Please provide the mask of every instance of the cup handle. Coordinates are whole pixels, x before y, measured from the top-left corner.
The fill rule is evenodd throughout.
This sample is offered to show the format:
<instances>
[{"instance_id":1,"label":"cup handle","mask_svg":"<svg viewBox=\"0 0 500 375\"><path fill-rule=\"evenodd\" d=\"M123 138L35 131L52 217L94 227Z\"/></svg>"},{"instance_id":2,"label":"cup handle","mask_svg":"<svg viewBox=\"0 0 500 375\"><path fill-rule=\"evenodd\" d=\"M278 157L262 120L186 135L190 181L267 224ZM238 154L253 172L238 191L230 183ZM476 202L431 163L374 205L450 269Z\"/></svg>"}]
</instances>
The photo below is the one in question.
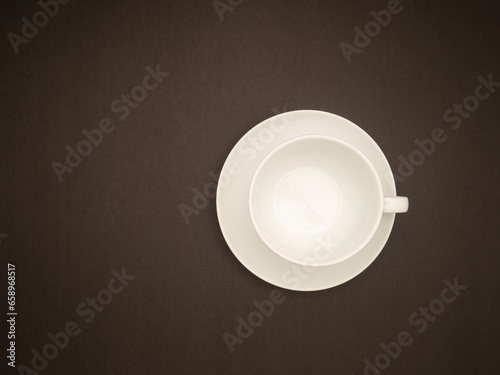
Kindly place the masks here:
<instances>
[{"instance_id":1,"label":"cup handle","mask_svg":"<svg viewBox=\"0 0 500 375\"><path fill-rule=\"evenodd\" d=\"M401 196L397 196L395 197L384 197L384 201L383 210L384 213L403 213L408 211L409 203L408 198L406 197Z\"/></svg>"}]
</instances>

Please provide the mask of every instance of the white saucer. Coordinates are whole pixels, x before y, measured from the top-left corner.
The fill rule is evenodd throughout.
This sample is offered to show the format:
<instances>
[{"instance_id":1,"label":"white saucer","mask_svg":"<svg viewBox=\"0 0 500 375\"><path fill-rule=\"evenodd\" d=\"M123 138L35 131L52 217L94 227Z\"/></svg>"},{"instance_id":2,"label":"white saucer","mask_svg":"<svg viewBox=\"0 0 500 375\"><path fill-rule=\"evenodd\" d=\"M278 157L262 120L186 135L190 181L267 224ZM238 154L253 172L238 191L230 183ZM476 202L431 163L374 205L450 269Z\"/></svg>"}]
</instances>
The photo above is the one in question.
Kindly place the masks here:
<instances>
[{"instance_id":1,"label":"white saucer","mask_svg":"<svg viewBox=\"0 0 500 375\"><path fill-rule=\"evenodd\" d=\"M380 148L370 136L355 124L339 116L325 112L310 110L302 110L278 114L258 124L243 136L231 151L222 169L217 189L217 211L219 223L224 237L230 248L238 260L255 275L271 284L287 289L301 291L310 291L326 289L339 285L355 277L370 265L381 251L389 236L394 222L395 214L384 213L378 229L369 243L355 255L339 263L328 266L308 267L296 264L281 257L266 246L257 233L252 223L249 210L249 189L252 178L259 164L271 150L283 142L299 136L314 134L319 134L336 137L351 144L358 149L370 160L380 177L385 196L396 196L396 187L389 164Z\"/></svg>"}]
</instances>

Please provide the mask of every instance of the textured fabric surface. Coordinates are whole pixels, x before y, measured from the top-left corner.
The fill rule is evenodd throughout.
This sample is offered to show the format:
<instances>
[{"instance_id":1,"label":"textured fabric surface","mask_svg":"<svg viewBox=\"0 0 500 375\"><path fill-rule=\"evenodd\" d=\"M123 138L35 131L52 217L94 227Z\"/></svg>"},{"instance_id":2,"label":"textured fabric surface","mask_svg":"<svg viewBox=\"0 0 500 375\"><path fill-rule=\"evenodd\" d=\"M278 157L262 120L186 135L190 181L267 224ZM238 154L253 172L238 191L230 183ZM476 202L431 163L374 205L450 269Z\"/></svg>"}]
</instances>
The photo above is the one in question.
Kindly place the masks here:
<instances>
[{"instance_id":1,"label":"textured fabric surface","mask_svg":"<svg viewBox=\"0 0 500 375\"><path fill-rule=\"evenodd\" d=\"M0 373L75 374L499 374L498 354L499 312L498 200L500 132L499 3L495 1L265 1L261 0L181 1L5 1L1 3L2 75L0 146L0 258L2 295L7 302L7 263L15 265L15 365L26 369L13 369L3 355ZM279 290L254 276L233 255L220 232L215 207L214 180L231 148L251 127L280 111L313 109L336 113L354 122L371 135L384 152L396 176L398 194L410 197L410 212L397 216L391 237L379 257L359 276L335 289L306 293ZM2 333L2 349L8 352L10 340Z\"/></svg>"}]
</instances>

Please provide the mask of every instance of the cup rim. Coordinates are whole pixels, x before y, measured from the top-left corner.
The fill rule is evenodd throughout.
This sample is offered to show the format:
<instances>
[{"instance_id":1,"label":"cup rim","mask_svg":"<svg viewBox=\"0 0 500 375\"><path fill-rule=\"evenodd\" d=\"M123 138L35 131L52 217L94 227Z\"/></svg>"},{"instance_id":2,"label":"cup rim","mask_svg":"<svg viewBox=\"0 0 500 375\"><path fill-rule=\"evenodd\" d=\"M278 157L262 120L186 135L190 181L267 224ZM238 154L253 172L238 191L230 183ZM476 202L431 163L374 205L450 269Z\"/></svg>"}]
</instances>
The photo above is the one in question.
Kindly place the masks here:
<instances>
[{"instance_id":1,"label":"cup rim","mask_svg":"<svg viewBox=\"0 0 500 375\"><path fill-rule=\"evenodd\" d=\"M382 220L383 208L384 194L380 177L375 168L368 158L359 150L349 143L336 137L322 134L309 134L295 137L280 144L271 150L269 152L258 165L251 179L248 196L249 196L249 204L248 204L251 221L253 226L261 240L265 243L266 246L279 256L291 262L305 266L314 267L319 267L328 266L342 262L353 256L365 247L373 237ZM322 262L316 259L314 264L307 263L308 257L302 261L297 260L274 246L270 242L263 233L254 214L254 202L253 193L255 190L256 181L258 176L266 164L276 153L292 144L302 141L307 139L322 139L342 144L356 153L366 164L375 178L377 191L379 196L379 202L375 222L365 240L352 251L341 257L327 262Z\"/></svg>"}]
</instances>

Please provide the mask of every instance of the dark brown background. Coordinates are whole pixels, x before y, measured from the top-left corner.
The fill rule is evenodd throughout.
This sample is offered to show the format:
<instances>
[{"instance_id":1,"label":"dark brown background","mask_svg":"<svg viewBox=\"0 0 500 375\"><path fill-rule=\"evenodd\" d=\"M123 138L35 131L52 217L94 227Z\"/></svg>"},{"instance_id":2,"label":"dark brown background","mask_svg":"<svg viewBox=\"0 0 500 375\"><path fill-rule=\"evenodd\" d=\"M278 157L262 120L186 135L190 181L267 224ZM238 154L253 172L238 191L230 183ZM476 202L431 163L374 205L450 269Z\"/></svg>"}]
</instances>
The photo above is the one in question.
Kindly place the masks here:
<instances>
[{"instance_id":1,"label":"dark brown background","mask_svg":"<svg viewBox=\"0 0 500 375\"><path fill-rule=\"evenodd\" d=\"M39 350L49 342L46 334L62 330L67 321L75 320L83 330L41 373L54 374L335 374L362 374L364 358L372 360L381 351L379 343L393 341L399 332L407 329L415 340L383 374L493 374L499 372L498 227L500 91L493 94L424 162L406 182L398 184L398 193L410 197L411 212L397 217L392 235L380 256L363 274L341 286L320 292L304 293L283 290L287 300L231 355L221 337L224 332L236 333L236 317L245 317L253 310L252 301L268 298L274 287L252 275L233 256L219 231L214 200L187 225L178 211L179 203L191 204L193 188L203 189L211 171L218 172L234 143L253 126L274 114L272 109L317 109L339 114L358 124L378 142L395 170L399 155L407 156L415 147L413 140L427 138L435 127L450 128L442 119L443 112L474 92L479 74L499 80L499 3L495 1L402 1L404 10L348 65L339 47L340 42L353 43L354 27L363 27L371 18L369 11L385 9L388 1L278 1L246 0L220 20L210 1L71 1L15 55L6 35L10 32L20 33L23 15L30 19L39 8L36 2L2 1L2 59L0 231L9 235L0 242L1 269L11 262L17 265L17 362L30 366L32 348ZM64 160L66 144L74 147L82 139L81 130L94 128L108 115L117 128L60 184L50 163ZM456 278L469 288L420 335L408 323L409 315L439 296L445 279ZM124 268L137 277L87 326L76 313L76 306L105 287L112 276L110 270ZM171 75L121 122L110 110L110 103L142 82L146 66L158 65ZM3 358L0 372L18 373L10 369ZM8 341L2 332L2 351ZM6 290L3 270L2 291Z\"/></svg>"}]
</instances>

